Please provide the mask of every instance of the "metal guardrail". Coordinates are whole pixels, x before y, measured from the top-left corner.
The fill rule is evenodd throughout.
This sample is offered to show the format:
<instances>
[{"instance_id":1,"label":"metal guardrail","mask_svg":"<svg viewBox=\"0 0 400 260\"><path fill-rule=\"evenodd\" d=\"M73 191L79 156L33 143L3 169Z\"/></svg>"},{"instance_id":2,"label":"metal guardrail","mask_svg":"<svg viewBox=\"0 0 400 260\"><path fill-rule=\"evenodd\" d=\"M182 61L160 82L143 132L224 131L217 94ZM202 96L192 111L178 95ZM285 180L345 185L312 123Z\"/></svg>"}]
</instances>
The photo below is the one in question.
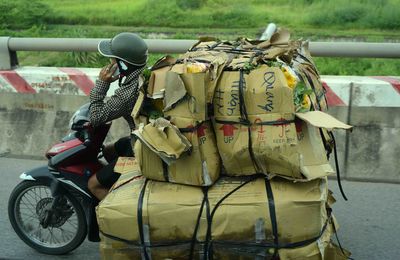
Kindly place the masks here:
<instances>
[{"instance_id":1,"label":"metal guardrail","mask_svg":"<svg viewBox=\"0 0 400 260\"><path fill-rule=\"evenodd\" d=\"M97 51L97 44L104 39L96 38L28 38L6 37L0 37L0 70L5 70L10 69L18 65L17 55L17 51L55 51L59 52L76 51ZM312 55L318 57L352 57L375 58L400 58L400 43L377 43L355 42L309 42L309 48ZM195 40L179 40L167 39L163 40L153 39L145 39L151 53L183 53L195 43L198 42Z\"/></svg>"}]
</instances>

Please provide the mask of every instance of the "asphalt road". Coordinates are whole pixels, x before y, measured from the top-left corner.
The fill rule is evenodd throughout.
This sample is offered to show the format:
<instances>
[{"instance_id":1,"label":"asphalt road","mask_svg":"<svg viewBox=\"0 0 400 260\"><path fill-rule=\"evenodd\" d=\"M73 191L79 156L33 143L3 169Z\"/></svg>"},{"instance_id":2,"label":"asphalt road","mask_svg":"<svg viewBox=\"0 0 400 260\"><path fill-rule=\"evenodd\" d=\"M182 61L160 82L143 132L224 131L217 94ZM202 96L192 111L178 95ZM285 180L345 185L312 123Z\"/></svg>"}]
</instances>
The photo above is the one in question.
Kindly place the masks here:
<instances>
[{"instance_id":1,"label":"asphalt road","mask_svg":"<svg viewBox=\"0 0 400 260\"><path fill-rule=\"evenodd\" d=\"M342 246L351 251L353 259L399 259L400 253L400 185L391 184L355 182L344 181L343 185L349 201L344 201L340 194L335 180L331 180L329 184L337 200L333 208L334 213L340 225L338 233ZM8 220L7 209L8 198L13 188L19 181L19 173L47 162L43 161L4 158L0 158L0 174L1 178L0 185L0 259L99 259L99 244L86 241L77 249L70 254L58 257L42 255L24 244L14 232Z\"/></svg>"},{"instance_id":2,"label":"asphalt road","mask_svg":"<svg viewBox=\"0 0 400 260\"><path fill-rule=\"evenodd\" d=\"M81 246L69 254L61 256L54 256L44 255L35 251L25 244L14 232L8 219L7 207L9 195L13 189L20 181L19 176L22 172L47 163L48 161L28 160L4 158L0 158L0 177L1 175L0 187L0 259L44 259L48 260L53 259L81 259L89 260L100 259L99 248L99 243L95 243L85 240Z\"/></svg>"}]
</instances>

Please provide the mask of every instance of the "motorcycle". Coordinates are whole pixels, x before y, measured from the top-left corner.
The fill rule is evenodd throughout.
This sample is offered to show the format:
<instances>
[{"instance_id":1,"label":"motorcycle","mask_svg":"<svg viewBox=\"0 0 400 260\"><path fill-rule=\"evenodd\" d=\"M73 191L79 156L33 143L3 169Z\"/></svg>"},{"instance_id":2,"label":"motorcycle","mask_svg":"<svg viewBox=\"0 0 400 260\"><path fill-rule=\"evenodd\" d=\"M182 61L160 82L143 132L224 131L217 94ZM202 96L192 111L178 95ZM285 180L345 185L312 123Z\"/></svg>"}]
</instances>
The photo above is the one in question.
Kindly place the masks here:
<instances>
[{"instance_id":1,"label":"motorcycle","mask_svg":"<svg viewBox=\"0 0 400 260\"><path fill-rule=\"evenodd\" d=\"M104 167L105 163L101 158L102 154L103 143L111 126L111 122L93 129L89 123L89 104L85 104L77 110L71 118L69 125L70 131L61 141L50 148L46 153L48 160L48 165L39 167L22 173L19 177L23 180L14 188L9 198L8 207L9 219L14 230L21 239L29 246L42 253L54 255L65 254L75 249L84 241L87 235L89 241L99 242L98 227L94 209L98 202L88 189L87 184L90 177Z\"/></svg>"}]
</instances>

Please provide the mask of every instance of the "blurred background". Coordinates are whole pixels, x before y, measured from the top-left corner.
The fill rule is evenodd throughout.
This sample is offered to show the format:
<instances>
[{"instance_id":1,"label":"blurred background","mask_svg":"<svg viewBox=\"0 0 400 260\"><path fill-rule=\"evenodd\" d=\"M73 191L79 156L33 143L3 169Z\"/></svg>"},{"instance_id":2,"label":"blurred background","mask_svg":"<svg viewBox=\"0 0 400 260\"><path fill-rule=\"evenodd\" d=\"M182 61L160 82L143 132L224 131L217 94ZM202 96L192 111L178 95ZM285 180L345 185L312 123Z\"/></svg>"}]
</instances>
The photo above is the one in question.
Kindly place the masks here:
<instances>
[{"instance_id":1,"label":"blurred background","mask_svg":"<svg viewBox=\"0 0 400 260\"><path fill-rule=\"evenodd\" d=\"M308 39L312 41L353 41L376 42L400 42L400 0L288 0L284 1L272 0L121 0L17 0L10 1L0 0L0 35L15 37L110 38L122 31L135 32L148 39L197 39L202 36L213 36L223 40L232 40L239 37L258 38L268 24L272 22L289 30L293 39ZM357 75L361 76L378 75L397 75L400 70L400 60L390 59L316 57L315 62L322 75ZM18 52L20 65L26 66L99 67L106 61L95 52ZM163 55L151 54L149 65Z\"/></svg>"}]
</instances>

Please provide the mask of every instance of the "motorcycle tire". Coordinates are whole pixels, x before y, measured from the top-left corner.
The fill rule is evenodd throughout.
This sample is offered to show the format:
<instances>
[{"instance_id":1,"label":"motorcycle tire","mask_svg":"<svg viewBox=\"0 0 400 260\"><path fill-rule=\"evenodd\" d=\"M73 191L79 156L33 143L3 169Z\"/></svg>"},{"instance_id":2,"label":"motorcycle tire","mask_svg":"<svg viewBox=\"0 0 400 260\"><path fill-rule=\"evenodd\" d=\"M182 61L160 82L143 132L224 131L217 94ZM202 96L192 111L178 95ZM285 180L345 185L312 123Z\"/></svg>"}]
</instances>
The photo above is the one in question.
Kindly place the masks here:
<instances>
[{"instance_id":1,"label":"motorcycle tire","mask_svg":"<svg viewBox=\"0 0 400 260\"><path fill-rule=\"evenodd\" d=\"M77 223L75 233L67 243L56 245L52 245L46 241L42 241L33 235L34 232L29 232L24 225L28 226L32 224L28 223L26 224L22 222L21 211L25 209L21 205L24 194L28 194L29 191L36 189L48 189L47 198L44 198L36 202L35 210L29 211L35 213L38 221L39 217L38 208L44 208L38 204L49 204L54 199L51 195L49 186L42 182L38 181L23 181L15 187L10 196L8 204L8 209L9 219L14 230L17 234L27 245L41 253L52 255L60 255L65 254L77 248L84 240L87 234L87 224L84 211L81 205L71 194L67 193L64 195L66 199L67 210L71 210L68 213L72 215L65 219L64 223L58 224L62 227L67 223L70 217L76 215ZM51 231L40 226L40 221L36 228L36 233L45 232L51 232L50 242L53 235L53 227L46 227L51 229ZM59 232L64 232L61 227Z\"/></svg>"}]
</instances>

